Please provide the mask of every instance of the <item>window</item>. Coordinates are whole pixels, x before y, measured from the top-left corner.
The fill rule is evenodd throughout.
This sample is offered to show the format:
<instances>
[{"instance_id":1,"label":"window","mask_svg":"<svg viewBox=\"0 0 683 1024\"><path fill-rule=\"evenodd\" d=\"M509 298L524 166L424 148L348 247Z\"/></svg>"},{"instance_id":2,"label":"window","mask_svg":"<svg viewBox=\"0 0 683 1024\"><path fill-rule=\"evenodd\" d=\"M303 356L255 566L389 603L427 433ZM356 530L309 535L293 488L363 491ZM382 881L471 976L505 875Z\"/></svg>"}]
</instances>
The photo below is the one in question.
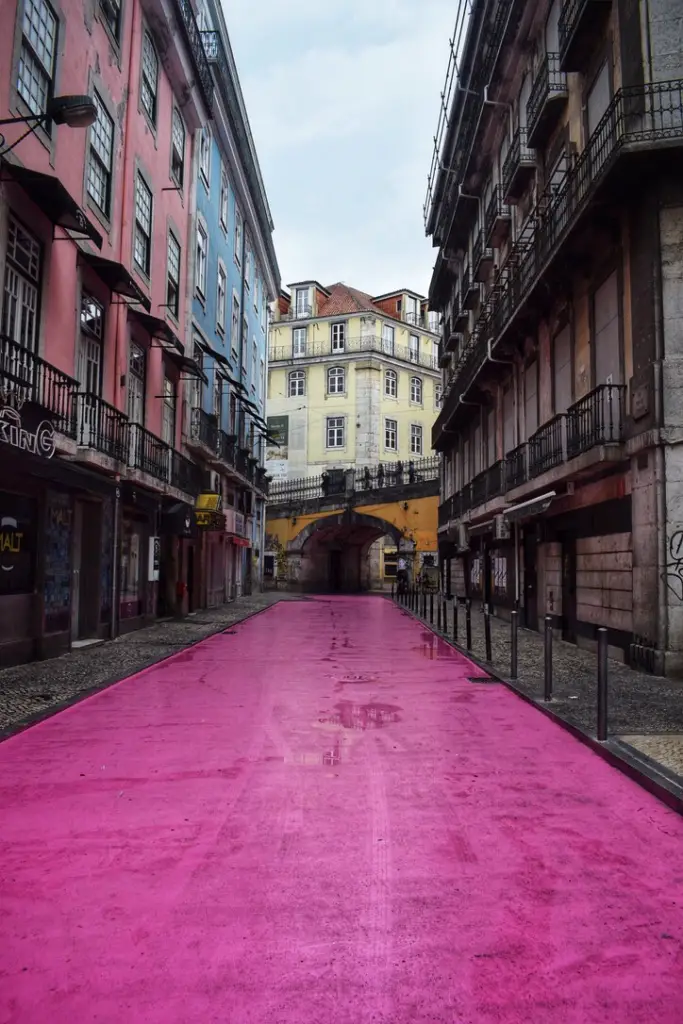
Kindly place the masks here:
<instances>
[{"instance_id":1,"label":"window","mask_svg":"<svg viewBox=\"0 0 683 1024\"><path fill-rule=\"evenodd\" d=\"M51 7L43 0L25 0L24 7L21 48L18 69L17 91L32 113L39 114L45 111L54 88L54 71L57 37L57 19Z\"/></svg>"},{"instance_id":2,"label":"window","mask_svg":"<svg viewBox=\"0 0 683 1024\"><path fill-rule=\"evenodd\" d=\"M441 405L443 389L442 385L437 383L434 387L434 403L437 408Z\"/></svg>"},{"instance_id":3,"label":"window","mask_svg":"<svg viewBox=\"0 0 683 1024\"><path fill-rule=\"evenodd\" d=\"M38 330L38 307L41 267L41 250L39 242L17 221L10 215L8 225L8 236L6 256L2 318L2 333L20 345L32 351L37 350Z\"/></svg>"},{"instance_id":4,"label":"window","mask_svg":"<svg viewBox=\"0 0 683 1024\"><path fill-rule=\"evenodd\" d=\"M211 148L211 136L208 128L204 127L201 132L200 139L199 169L207 189L209 188L210 178Z\"/></svg>"},{"instance_id":5,"label":"window","mask_svg":"<svg viewBox=\"0 0 683 1024\"><path fill-rule=\"evenodd\" d=\"M148 31L144 31L142 47L142 64L140 94L140 99L143 107L152 124L156 123L157 94L158 78L158 59L152 39Z\"/></svg>"},{"instance_id":6,"label":"window","mask_svg":"<svg viewBox=\"0 0 683 1024\"><path fill-rule=\"evenodd\" d=\"M412 363L419 363L420 347L420 343L418 335L410 335L409 342L409 358Z\"/></svg>"},{"instance_id":7,"label":"window","mask_svg":"<svg viewBox=\"0 0 683 1024\"><path fill-rule=\"evenodd\" d=\"M225 331L226 321L227 285L227 274L225 266L221 260L218 264L217 281L217 303L216 316L217 330L223 335Z\"/></svg>"},{"instance_id":8,"label":"window","mask_svg":"<svg viewBox=\"0 0 683 1024\"><path fill-rule=\"evenodd\" d=\"M307 336L307 328L295 328L292 333L293 345L293 356L294 358L306 356Z\"/></svg>"},{"instance_id":9,"label":"window","mask_svg":"<svg viewBox=\"0 0 683 1024\"><path fill-rule=\"evenodd\" d=\"M146 361L145 352L142 347L131 341L129 355L129 371L127 381L127 413L131 424L144 424L144 410L146 375Z\"/></svg>"},{"instance_id":10,"label":"window","mask_svg":"<svg viewBox=\"0 0 683 1024\"><path fill-rule=\"evenodd\" d=\"M172 120L172 143L171 166L171 176L178 186L182 188L184 176L185 138L185 129L182 118L178 109L174 106Z\"/></svg>"},{"instance_id":11,"label":"window","mask_svg":"<svg viewBox=\"0 0 683 1024\"><path fill-rule=\"evenodd\" d=\"M248 371L248 367L247 363L248 357L248 321L246 316L243 316L242 323L241 350L241 372L243 377L246 378Z\"/></svg>"},{"instance_id":12,"label":"window","mask_svg":"<svg viewBox=\"0 0 683 1024\"><path fill-rule=\"evenodd\" d=\"M242 257L243 233L243 223L241 213L236 204L235 209L235 219L234 242L234 257L237 263L241 264Z\"/></svg>"},{"instance_id":13,"label":"window","mask_svg":"<svg viewBox=\"0 0 683 1024\"><path fill-rule=\"evenodd\" d=\"M177 318L179 311L179 291L181 256L181 250L180 245L173 233L169 231L168 237L167 258L167 296L166 300L169 311Z\"/></svg>"},{"instance_id":14,"label":"window","mask_svg":"<svg viewBox=\"0 0 683 1024\"><path fill-rule=\"evenodd\" d=\"M221 378L215 372L212 401L212 412L218 427L220 427L222 418L222 391L223 387Z\"/></svg>"},{"instance_id":15,"label":"window","mask_svg":"<svg viewBox=\"0 0 683 1024\"><path fill-rule=\"evenodd\" d=\"M261 327L265 332L267 325L267 296L265 293L265 285L264 287L264 293L262 297L261 314Z\"/></svg>"},{"instance_id":16,"label":"window","mask_svg":"<svg viewBox=\"0 0 683 1024\"><path fill-rule=\"evenodd\" d=\"M253 298L254 310L258 313L259 305L259 300L261 284L258 265L255 265L254 284Z\"/></svg>"},{"instance_id":17,"label":"window","mask_svg":"<svg viewBox=\"0 0 683 1024\"><path fill-rule=\"evenodd\" d=\"M423 455L423 429L421 425L415 424L411 424L410 449L412 455Z\"/></svg>"},{"instance_id":18,"label":"window","mask_svg":"<svg viewBox=\"0 0 683 1024\"><path fill-rule=\"evenodd\" d=\"M111 184L113 160L114 123L105 109L99 96L95 91L93 98L97 111L97 118L90 130L90 140L87 179L87 192L105 216L109 216L111 199Z\"/></svg>"},{"instance_id":19,"label":"window","mask_svg":"<svg viewBox=\"0 0 683 1024\"><path fill-rule=\"evenodd\" d=\"M119 41L120 30L121 0L100 0L100 9L103 15L104 21L115 41Z\"/></svg>"},{"instance_id":20,"label":"window","mask_svg":"<svg viewBox=\"0 0 683 1024\"><path fill-rule=\"evenodd\" d=\"M393 579L397 576L398 558L398 551L395 549L387 549L385 548L383 553L384 573L384 578Z\"/></svg>"},{"instance_id":21,"label":"window","mask_svg":"<svg viewBox=\"0 0 683 1024\"><path fill-rule=\"evenodd\" d=\"M101 395L102 379L102 346L104 322L104 308L96 299L84 292L81 301L81 334L78 357L78 377L82 391L90 395ZM89 424L94 418L95 408L94 403L83 403L83 420Z\"/></svg>"},{"instance_id":22,"label":"window","mask_svg":"<svg viewBox=\"0 0 683 1024\"><path fill-rule=\"evenodd\" d=\"M343 394L345 390L345 371L343 367L333 367L328 370L328 394Z\"/></svg>"},{"instance_id":23,"label":"window","mask_svg":"<svg viewBox=\"0 0 683 1024\"><path fill-rule=\"evenodd\" d=\"M291 371L289 374L288 397L292 397L305 396L305 382L306 378L305 371L301 370L297 371Z\"/></svg>"},{"instance_id":24,"label":"window","mask_svg":"<svg viewBox=\"0 0 683 1024\"><path fill-rule=\"evenodd\" d=\"M397 398L397 383L398 379L396 371L391 370L387 370L385 374L385 395L388 397Z\"/></svg>"},{"instance_id":25,"label":"window","mask_svg":"<svg viewBox=\"0 0 683 1024\"><path fill-rule=\"evenodd\" d=\"M231 328L231 346L235 359L237 356L239 337L240 311L240 302L236 295L233 293Z\"/></svg>"},{"instance_id":26,"label":"window","mask_svg":"<svg viewBox=\"0 0 683 1024\"><path fill-rule=\"evenodd\" d=\"M398 447L398 427L397 420L393 419L385 419L385 449L395 451Z\"/></svg>"},{"instance_id":27,"label":"window","mask_svg":"<svg viewBox=\"0 0 683 1024\"><path fill-rule=\"evenodd\" d=\"M252 254L247 241L246 247L244 279L246 288L250 288L251 284L252 264Z\"/></svg>"},{"instance_id":28,"label":"window","mask_svg":"<svg viewBox=\"0 0 683 1024\"><path fill-rule=\"evenodd\" d=\"M227 232L228 222L229 189L228 178L225 168L221 168L221 178L220 197L219 212L220 224L223 230Z\"/></svg>"},{"instance_id":29,"label":"window","mask_svg":"<svg viewBox=\"0 0 683 1024\"><path fill-rule=\"evenodd\" d=\"M423 396L423 383L420 377L412 376L410 383L410 401L415 404L422 404Z\"/></svg>"},{"instance_id":30,"label":"window","mask_svg":"<svg viewBox=\"0 0 683 1024\"><path fill-rule=\"evenodd\" d=\"M152 194L141 174L138 172L136 179L135 202L134 262L145 275L149 276L151 263L152 200Z\"/></svg>"},{"instance_id":31,"label":"window","mask_svg":"<svg viewBox=\"0 0 683 1024\"><path fill-rule=\"evenodd\" d=\"M326 423L326 448L344 448L344 417L328 417Z\"/></svg>"},{"instance_id":32,"label":"window","mask_svg":"<svg viewBox=\"0 0 683 1024\"><path fill-rule=\"evenodd\" d=\"M197 226L196 252L195 275L195 287L198 294L203 298L206 293L206 284L208 253L208 235L205 227L201 221L198 221Z\"/></svg>"},{"instance_id":33,"label":"window","mask_svg":"<svg viewBox=\"0 0 683 1024\"><path fill-rule=\"evenodd\" d=\"M345 348L346 326L345 322L331 324L331 351L334 353L339 353L343 352Z\"/></svg>"},{"instance_id":34,"label":"window","mask_svg":"<svg viewBox=\"0 0 683 1024\"><path fill-rule=\"evenodd\" d=\"M258 349L255 337L252 340L252 374L251 385L252 391L256 392L256 388L258 380Z\"/></svg>"},{"instance_id":35,"label":"window","mask_svg":"<svg viewBox=\"0 0 683 1024\"><path fill-rule=\"evenodd\" d=\"M385 354L394 356L394 326L387 324L382 324L382 349Z\"/></svg>"},{"instance_id":36,"label":"window","mask_svg":"<svg viewBox=\"0 0 683 1024\"><path fill-rule=\"evenodd\" d=\"M162 440L171 447L174 447L175 437L175 422L176 404L175 383L166 376L164 376L163 387L162 422Z\"/></svg>"}]
</instances>

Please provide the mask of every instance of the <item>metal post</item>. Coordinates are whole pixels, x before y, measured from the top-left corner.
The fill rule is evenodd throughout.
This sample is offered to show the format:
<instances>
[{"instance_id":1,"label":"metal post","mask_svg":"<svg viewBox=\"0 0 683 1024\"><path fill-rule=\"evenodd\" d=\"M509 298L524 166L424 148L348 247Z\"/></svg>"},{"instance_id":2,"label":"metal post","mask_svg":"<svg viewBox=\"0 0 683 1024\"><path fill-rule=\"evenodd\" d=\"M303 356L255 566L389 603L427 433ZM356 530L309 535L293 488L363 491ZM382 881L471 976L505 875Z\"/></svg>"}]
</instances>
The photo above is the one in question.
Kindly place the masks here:
<instances>
[{"instance_id":1,"label":"metal post","mask_svg":"<svg viewBox=\"0 0 683 1024\"><path fill-rule=\"evenodd\" d=\"M553 648L552 615L545 615L545 621L544 644L544 701L548 702L552 700L552 677L553 667L552 663L553 653Z\"/></svg>"},{"instance_id":2,"label":"metal post","mask_svg":"<svg viewBox=\"0 0 683 1024\"><path fill-rule=\"evenodd\" d=\"M429 599L429 618L430 624L433 624L434 616L434 607L433 592L430 592Z\"/></svg>"},{"instance_id":3,"label":"metal post","mask_svg":"<svg viewBox=\"0 0 683 1024\"><path fill-rule=\"evenodd\" d=\"M598 673L597 684L597 739L601 742L606 742L608 734L608 630L601 626L598 630L598 662L597 669Z\"/></svg>"},{"instance_id":4,"label":"metal post","mask_svg":"<svg viewBox=\"0 0 683 1024\"><path fill-rule=\"evenodd\" d=\"M472 650L471 610L471 599L467 599L465 604L466 610L465 618L466 620L466 646L467 650Z\"/></svg>"},{"instance_id":5,"label":"metal post","mask_svg":"<svg viewBox=\"0 0 683 1024\"><path fill-rule=\"evenodd\" d=\"M484 607L484 624L485 638L486 660L489 664L492 660L491 626L490 621L490 609L487 603Z\"/></svg>"},{"instance_id":6,"label":"metal post","mask_svg":"<svg viewBox=\"0 0 683 1024\"><path fill-rule=\"evenodd\" d=\"M442 616L443 630L444 634L448 634L448 604L446 599L444 597L443 604Z\"/></svg>"},{"instance_id":7,"label":"metal post","mask_svg":"<svg viewBox=\"0 0 683 1024\"><path fill-rule=\"evenodd\" d=\"M458 643L458 601L456 596L453 600L453 636L454 642Z\"/></svg>"},{"instance_id":8,"label":"metal post","mask_svg":"<svg viewBox=\"0 0 683 1024\"><path fill-rule=\"evenodd\" d=\"M511 616L511 679L516 681L518 672L518 611L512 611Z\"/></svg>"},{"instance_id":9,"label":"metal post","mask_svg":"<svg viewBox=\"0 0 683 1024\"><path fill-rule=\"evenodd\" d=\"M437 629L440 633L441 629L441 621L442 617L441 602L437 599Z\"/></svg>"},{"instance_id":10,"label":"metal post","mask_svg":"<svg viewBox=\"0 0 683 1024\"><path fill-rule=\"evenodd\" d=\"M391 589L391 595L392 601L395 597L395 588L393 583L392 582Z\"/></svg>"}]
</instances>

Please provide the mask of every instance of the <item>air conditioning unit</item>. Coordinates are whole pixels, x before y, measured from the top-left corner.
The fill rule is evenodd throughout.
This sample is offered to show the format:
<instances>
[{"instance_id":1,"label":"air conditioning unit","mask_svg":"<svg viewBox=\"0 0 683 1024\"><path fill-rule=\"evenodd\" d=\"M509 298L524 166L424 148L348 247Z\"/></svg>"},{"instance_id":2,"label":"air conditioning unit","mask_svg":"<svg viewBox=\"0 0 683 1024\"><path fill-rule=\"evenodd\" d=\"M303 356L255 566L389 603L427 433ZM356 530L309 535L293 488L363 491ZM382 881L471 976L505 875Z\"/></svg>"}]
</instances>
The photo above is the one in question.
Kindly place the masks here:
<instances>
[{"instance_id":1,"label":"air conditioning unit","mask_svg":"<svg viewBox=\"0 0 683 1024\"><path fill-rule=\"evenodd\" d=\"M457 527L457 546L459 551L467 551L469 547L468 530L466 524L460 522Z\"/></svg>"},{"instance_id":2,"label":"air conditioning unit","mask_svg":"<svg viewBox=\"0 0 683 1024\"><path fill-rule=\"evenodd\" d=\"M510 524L505 518L503 514L499 514L494 517L494 540L499 541L504 541L510 539Z\"/></svg>"},{"instance_id":3,"label":"air conditioning unit","mask_svg":"<svg viewBox=\"0 0 683 1024\"><path fill-rule=\"evenodd\" d=\"M221 493L221 484L220 477L218 473L214 471L210 471L209 473L210 493Z\"/></svg>"}]
</instances>

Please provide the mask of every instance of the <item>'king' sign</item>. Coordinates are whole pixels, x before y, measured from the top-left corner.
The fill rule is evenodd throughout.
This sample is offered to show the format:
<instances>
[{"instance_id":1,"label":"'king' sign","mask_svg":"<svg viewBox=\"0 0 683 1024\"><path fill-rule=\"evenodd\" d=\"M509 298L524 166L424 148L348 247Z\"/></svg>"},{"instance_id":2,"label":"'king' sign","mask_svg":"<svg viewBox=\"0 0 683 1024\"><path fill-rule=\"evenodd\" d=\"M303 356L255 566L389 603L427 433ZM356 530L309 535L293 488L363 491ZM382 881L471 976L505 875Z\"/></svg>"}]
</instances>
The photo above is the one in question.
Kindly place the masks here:
<instances>
[{"instance_id":1,"label":"'king' sign","mask_svg":"<svg viewBox=\"0 0 683 1024\"><path fill-rule=\"evenodd\" d=\"M56 445L54 427L48 420L40 421L35 431L29 431L23 427L20 413L10 407L0 408L0 441L18 449L50 459L54 454Z\"/></svg>"}]
</instances>

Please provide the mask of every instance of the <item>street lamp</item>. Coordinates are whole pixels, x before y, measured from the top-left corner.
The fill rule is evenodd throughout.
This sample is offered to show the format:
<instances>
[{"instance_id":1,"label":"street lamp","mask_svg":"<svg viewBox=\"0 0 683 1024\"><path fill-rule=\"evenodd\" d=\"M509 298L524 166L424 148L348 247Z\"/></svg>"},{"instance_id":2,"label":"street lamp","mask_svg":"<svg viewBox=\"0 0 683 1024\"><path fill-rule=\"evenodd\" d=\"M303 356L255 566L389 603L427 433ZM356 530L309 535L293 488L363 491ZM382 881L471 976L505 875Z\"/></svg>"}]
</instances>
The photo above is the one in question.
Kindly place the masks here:
<instances>
[{"instance_id":1,"label":"street lamp","mask_svg":"<svg viewBox=\"0 0 683 1024\"><path fill-rule=\"evenodd\" d=\"M20 117L0 119L0 126L15 124L25 124L29 126L26 133L0 153L0 157L8 152L40 124L46 121L51 121L58 125L65 125L76 128L86 128L92 125L97 119L97 108L92 97L85 95L67 95L59 97L54 97L48 101L45 111ZM0 148L4 145L4 136L0 133Z\"/></svg>"}]
</instances>

